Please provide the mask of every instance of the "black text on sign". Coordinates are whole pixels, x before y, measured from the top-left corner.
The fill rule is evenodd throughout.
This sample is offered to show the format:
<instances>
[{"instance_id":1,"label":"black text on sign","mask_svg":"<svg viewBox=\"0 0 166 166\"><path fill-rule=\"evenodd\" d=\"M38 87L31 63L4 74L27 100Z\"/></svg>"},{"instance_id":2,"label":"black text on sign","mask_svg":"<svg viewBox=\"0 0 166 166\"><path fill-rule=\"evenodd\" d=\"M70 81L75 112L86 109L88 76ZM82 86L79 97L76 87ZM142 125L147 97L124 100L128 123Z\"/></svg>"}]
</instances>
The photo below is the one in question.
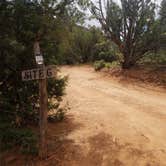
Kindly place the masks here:
<instances>
[{"instance_id":1,"label":"black text on sign","mask_svg":"<svg viewBox=\"0 0 166 166\"><path fill-rule=\"evenodd\" d=\"M43 68L40 68L28 70L22 71L22 80L25 81L34 80L38 80L48 78L55 77L55 69L51 67L47 67Z\"/></svg>"}]
</instances>

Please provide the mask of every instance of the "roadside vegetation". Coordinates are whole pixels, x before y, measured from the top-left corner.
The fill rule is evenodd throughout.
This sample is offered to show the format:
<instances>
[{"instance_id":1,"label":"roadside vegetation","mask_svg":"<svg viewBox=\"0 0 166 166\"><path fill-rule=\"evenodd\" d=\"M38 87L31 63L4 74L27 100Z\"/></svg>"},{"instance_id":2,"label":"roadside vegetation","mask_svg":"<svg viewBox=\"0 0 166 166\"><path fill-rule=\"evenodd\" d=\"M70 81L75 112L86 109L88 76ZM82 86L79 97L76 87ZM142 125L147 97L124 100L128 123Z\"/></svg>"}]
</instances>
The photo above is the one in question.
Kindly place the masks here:
<instances>
[{"instance_id":1,"label":"roadside vegetation","mask_svg":"<svg viewBox=\"0 0 166 166\"><path fill-rule=\"evenodd\" d=\"M36 35L40 36L42 51L46 65L53 64L57 65L57 58L55 56L58 49L57 43L61 41L56 37L60 34L59 30L65 25L65 20L61 18L69 18L66 8L71 4L67 2L56 3L56 6L51 6L49 1L40 2L36 1L13 0L11 1L4 0L0 2L0 74L0 166L3 159L1 153L14 147L19 147L19 151L28 154L38 154L38 133L32 129L38 126L39 116L39 92L38 81L22 82L21 75L21 70L31 69L36 68L33 50L33 46ZM54 120L62 120L66 111L67 107L63 108L61 107L62 97L65 93L65 88L67 84L67 77L57 77L54 79L48 80L48 93L49 109L50 111L54 110L54 114L52 113L49 119Z\"/></svg>"},{"instance_id":2,"label":"roadside vegetation","mask_svg":"<svg viewBox=\"0 0 166 166\"><path fill-rule=\"evenodd\" d=\"M46 0L42 1L18 0L2 0L0 3L0 151L4 151L13 147L18 146L22 153L38 154L38 135L32 128L38 124L39 101L38 98L38 85L37 81L27 82L22 83L20 71L36 67L33 50L34 41L36 36L40 36L40 44L46 65L52 64L57 65L72 65L76 64L89 63L93 64L95 70L98 71L104 68L118 68L130 70L137 66L141 66L157 68L163 68L165 71L166 65L166 1L164 0L158 5L149 0L144 1L138 0L121 0L121 6L111 0L107 0L105 4L100 0L95 4L90 1L84 0L58 1ZM52 121L62 120L69 107L61 108L61 104L67 83L67 77L57 77L48 81L48 85L49 107L50 111L56 110L48 119ZM85 12L90 9L92 17L99 21L101 27L89 26L86 25L87 16Z\"/></svg>"}]
</instances>

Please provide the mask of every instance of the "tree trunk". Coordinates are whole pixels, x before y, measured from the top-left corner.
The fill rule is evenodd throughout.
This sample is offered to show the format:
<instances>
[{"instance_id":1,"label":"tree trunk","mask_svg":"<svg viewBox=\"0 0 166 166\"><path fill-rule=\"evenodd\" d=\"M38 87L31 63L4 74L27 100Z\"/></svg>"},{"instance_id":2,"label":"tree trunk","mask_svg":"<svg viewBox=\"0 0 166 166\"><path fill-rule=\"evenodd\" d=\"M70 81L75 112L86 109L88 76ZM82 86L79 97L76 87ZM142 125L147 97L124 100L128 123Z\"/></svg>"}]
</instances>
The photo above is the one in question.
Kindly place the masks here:
<instances>
[{"instance_id":1,"label":"tree trunk","mask_svg":"<svg viewBox=\"0 0 166 166\"><path fill-rule=\"evenodd\" d=\"M129 69L133 67L136 63L136 62L137 61L131 60L129 56L124 56L124 59L122 63L122 68L125 69Z\"/></svg>"}]
</instances>

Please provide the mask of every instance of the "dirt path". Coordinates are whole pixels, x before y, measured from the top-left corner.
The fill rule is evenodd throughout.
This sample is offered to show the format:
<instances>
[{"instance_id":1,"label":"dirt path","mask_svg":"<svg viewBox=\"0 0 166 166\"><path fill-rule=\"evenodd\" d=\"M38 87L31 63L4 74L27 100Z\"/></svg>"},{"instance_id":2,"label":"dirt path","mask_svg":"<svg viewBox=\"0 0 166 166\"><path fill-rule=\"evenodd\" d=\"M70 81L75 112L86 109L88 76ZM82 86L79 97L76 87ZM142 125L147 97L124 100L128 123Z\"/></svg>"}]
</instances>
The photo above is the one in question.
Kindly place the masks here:
<instances>
[{"instance_id":1,"label":"dirt path","mask_svg":"<svg viewBox=\"0 0 166 166\"><path fill-rule=\"evenodd\" d=\"M72 145L67 148L69 152L64 157L64 163L61 165L72 166L140 166L166 166L166 93L130 85L130 86L120 84L103 77L101 73L95 73L92 68L83 66L84 67L66 67L62 68L62 73L69 76L69 84L67 90L67 95L66 97L70 104L71 109L69 115L73 117L73 123L78 127L67 135L67 139L71 141Z\"/></svg>"}]
</instances>

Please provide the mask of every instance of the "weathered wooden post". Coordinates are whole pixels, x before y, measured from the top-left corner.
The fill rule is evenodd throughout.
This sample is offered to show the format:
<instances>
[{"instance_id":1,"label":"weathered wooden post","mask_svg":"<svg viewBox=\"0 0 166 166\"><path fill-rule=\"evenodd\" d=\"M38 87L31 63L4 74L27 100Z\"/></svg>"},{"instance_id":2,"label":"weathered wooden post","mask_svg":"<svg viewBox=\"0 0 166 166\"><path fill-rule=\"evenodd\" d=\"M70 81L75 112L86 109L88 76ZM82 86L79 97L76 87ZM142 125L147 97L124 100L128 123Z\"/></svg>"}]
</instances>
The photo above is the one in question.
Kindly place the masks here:
<instances>
[{"instance_id":1,"label":"weathered wooden post","mask_svg":"<svg viewBox=\"0 0 166 166\"><path fill-rule=\"evenodd\" d=\"M42 57L40 49L39 43L37 40L34 44L34 52L37 65L38 68L34 69L26 70L22 71L22 80L25 81L39 80L39 97L40 103L39 101L40 107L39 124L40 130L39 149L39 155L41 159L45 159L47 156L47 138L46 140L47 132L47 119L48 105L47 86L47 78L51 78L55 77L57 72L54 67L53 65L47 66L44 65L43 57Z\"/></svg>"},{"instance_id":2,"label":"weathered wooden post","mask_svg":"<svg viewBox=\"0 0 166 166\"><path fill-rule=\"evenodd\" d=\"M39 79L39 91L40 107L39 124L40 130L39 147L39 155L41 159L45 159L47 156L47 142L46 138L47 134L47 120L48 104L47 87L47 79L46 77L43 79ZM43 68L43 71L46 72L45 67L44 61L40 50L39 42L37 40L34 44L34 52L37 65L39 68ZM39 74L43 74L42 72Z\"/></svg>"}]
</instances>

